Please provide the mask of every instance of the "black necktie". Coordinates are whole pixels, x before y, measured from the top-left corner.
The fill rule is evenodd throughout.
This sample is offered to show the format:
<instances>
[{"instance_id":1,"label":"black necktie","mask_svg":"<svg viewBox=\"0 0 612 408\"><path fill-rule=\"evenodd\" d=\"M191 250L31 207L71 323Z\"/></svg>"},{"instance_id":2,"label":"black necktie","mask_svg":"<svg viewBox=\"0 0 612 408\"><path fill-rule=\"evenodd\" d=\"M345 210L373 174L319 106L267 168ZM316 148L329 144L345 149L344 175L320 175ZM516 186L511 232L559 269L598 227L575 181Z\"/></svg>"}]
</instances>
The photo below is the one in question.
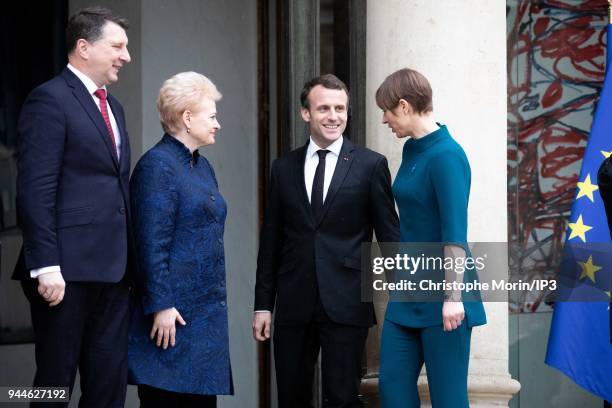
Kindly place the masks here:
<instances>
[{"instance_id":1,"label":"black necktie","mask_svg":"<svg viewBox=\"0 0 612 408\"><path fill-rule=\"evenodd\" d=\"M317 153L319 157L319 161L315 173L311 194L311 207L315 220L318 220L323 206L324 179L325 175L326 154L329 153L329 150L318 150Z\"/></svg>"}]
</instances>

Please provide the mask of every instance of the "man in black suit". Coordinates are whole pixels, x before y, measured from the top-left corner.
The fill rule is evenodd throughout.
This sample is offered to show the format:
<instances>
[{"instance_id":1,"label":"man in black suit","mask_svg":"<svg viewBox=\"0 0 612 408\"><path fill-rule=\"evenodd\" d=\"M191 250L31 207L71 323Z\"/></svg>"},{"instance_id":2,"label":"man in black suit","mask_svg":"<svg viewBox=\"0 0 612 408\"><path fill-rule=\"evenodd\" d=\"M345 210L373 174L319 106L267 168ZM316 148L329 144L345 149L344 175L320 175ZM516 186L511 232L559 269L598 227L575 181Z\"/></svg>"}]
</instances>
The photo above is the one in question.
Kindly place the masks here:
<instances>
[{"instance_id":1,"label":"man in black suit","mask_svg":"<svg viewBox=\"0 0 612 408\"><path fill-rule=\"evenodd\" d=\"M314 367L320 349L321 353L324 406L331 407L357 407L362 354L369 327L374 324L373 304L361 300L360 252L362 243L371 241L373 229L379 241L394 242L399 241L399 227L393 199L387 162L382 155L353 144L342 136L347 121L348 93L345 84L333 75L323 75L306 83L301 96L301 116L309 125L310 139L306 145L275 161L272 166L269 201L261 234L255 293L255 311L253 321L253 332L256 340L263 341L270 337L271 314L276 303L274 342L279 404L281 408L311 407Z\"/></svg>"},{"instance_id":2,"label":"man in black suit","mask_svg":"<svg viewBox=\"0 0 612 408\"><path fill-rule=\"evenodd\" d=\"M82 393L80 407L120 407L124 405L127 377L128 286L125 277L128 263L129 209L128 184L130 165L130 151L123 109L117 100L106 93L106 86L117 81L120 68L131 60L127 48L126 21L103 8L82 9L70 18L66 32L69 51L67 67L56 77L36 88L25 101L19 121L17 197L18 212L24 243L13 278L21 280L24 291L30 303L35 339L36 372L33 386L60 386L72 389L78 366L80 372Z\"/></svg>"}]
</instances>

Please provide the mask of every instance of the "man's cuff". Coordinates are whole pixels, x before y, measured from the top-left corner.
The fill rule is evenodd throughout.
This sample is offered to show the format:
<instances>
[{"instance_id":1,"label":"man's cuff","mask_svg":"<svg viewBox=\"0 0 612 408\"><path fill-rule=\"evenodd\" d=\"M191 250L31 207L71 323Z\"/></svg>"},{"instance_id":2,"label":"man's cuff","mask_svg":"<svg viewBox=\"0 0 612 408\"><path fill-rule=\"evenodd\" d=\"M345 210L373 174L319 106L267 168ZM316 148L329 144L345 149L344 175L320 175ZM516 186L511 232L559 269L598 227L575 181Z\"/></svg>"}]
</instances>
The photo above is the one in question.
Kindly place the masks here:
<instances>
[{"instance_id":1,"label":"man's cuff","mask_svg":"<svg viewBox=\"0 0 612 408\"><path fill-rule=\"evenodd\" d=\"M48 273L56 272L60 272L61 274L61 270L59 265L52 265L54 266L49 266L36 269L32 269L30 272L30 277L32 278L36 278L40 275Z\"/></svg>"},{"instance_id":2,"label":"man's cuff","mask_svg":"<svg viewBox=\"0 0 612 408\"><path fill-rule=\"evenodd\" d=\"M255 310L254 313L271 313L271 311L267 310Z\"/></svg>"}]
</instances>

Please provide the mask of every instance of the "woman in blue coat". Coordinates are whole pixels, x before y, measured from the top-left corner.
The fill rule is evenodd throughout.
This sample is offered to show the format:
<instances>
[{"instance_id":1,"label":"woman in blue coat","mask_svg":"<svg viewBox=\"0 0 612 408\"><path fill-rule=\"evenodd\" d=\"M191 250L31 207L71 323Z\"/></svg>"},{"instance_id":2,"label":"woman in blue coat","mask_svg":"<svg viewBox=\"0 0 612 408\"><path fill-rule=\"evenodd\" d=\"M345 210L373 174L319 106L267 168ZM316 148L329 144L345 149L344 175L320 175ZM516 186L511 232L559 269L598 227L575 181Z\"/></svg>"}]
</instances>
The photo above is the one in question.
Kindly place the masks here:
<instances>
[{"instance_id":1,"label":"woman in blue coat","mask_svg":"<svg viewBox=\"0 0 612 408\"><path fill-rule=\"evenodd\" d=\"M444 259L471 256L467 244L467 212L470 184L470 167L463 149L451 136L446 126L438 124L433 117L432 91L428 81L422 74L410 69L401 69L387 77L376 92L376 103L383 111L383 123L388 125L398 138L410 137L403 146L402 162L393 185L393 190L400 216L400 241L408 243L439 243ZM439 301L422 302L390 301L387 307L381 342L380 385L381 400L383 408L400 407L420 407L417 381L424 363L426 367L429 388L433 408L469 408L467 385L471 332L472 327L487 323L484 309L479 299L467 301L466 296L459 291L446 290ZM452 270L441 271L447 280L477 280L473 269L460 276L454 275ZM419 271L424 279L434 278L425 275L428 271Z\"/></svg>"},{"instance_id":2,"label":"woman in blue coat","mask_svg":"<svg viewBox=\"0 0 612 408\"><path fill-rule=\"evenodd\" d=\"M164 135L156 145L142 156L135 169L130 183L133 221L139 264L135 288L129 340L129 365L130 383L137 384L141 407L216 407L216 395L233 394L228 337L228 321L223 237L226 214L226 204L219 191L213 169L205 157L199 155L198 148L214 143L220 126L216 118L216 101L222 97L212 82L202 75L194 72L183 72L165 81L160 91L157 103Z\"/></svg>"}]
</instances>

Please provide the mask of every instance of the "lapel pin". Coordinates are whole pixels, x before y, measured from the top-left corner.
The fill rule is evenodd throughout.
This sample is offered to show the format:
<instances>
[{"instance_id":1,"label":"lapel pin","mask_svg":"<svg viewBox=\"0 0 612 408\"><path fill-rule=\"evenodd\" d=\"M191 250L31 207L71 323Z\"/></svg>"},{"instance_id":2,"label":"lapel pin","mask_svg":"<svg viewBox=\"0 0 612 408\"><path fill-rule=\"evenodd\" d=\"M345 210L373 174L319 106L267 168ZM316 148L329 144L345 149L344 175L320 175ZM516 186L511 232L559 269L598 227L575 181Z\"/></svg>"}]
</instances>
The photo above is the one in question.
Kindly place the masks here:
<instances>
[{"instance_id":1,"label":"lapel pin","mask_svg":"<svg viewBox=\"0 0 612 408\"><path fill-rule=\"evenodd\" d=\"M348 162L349 158L348 156L344 156L343 158L346 162L347 160Z\"/></svg>"}]
</instances>

